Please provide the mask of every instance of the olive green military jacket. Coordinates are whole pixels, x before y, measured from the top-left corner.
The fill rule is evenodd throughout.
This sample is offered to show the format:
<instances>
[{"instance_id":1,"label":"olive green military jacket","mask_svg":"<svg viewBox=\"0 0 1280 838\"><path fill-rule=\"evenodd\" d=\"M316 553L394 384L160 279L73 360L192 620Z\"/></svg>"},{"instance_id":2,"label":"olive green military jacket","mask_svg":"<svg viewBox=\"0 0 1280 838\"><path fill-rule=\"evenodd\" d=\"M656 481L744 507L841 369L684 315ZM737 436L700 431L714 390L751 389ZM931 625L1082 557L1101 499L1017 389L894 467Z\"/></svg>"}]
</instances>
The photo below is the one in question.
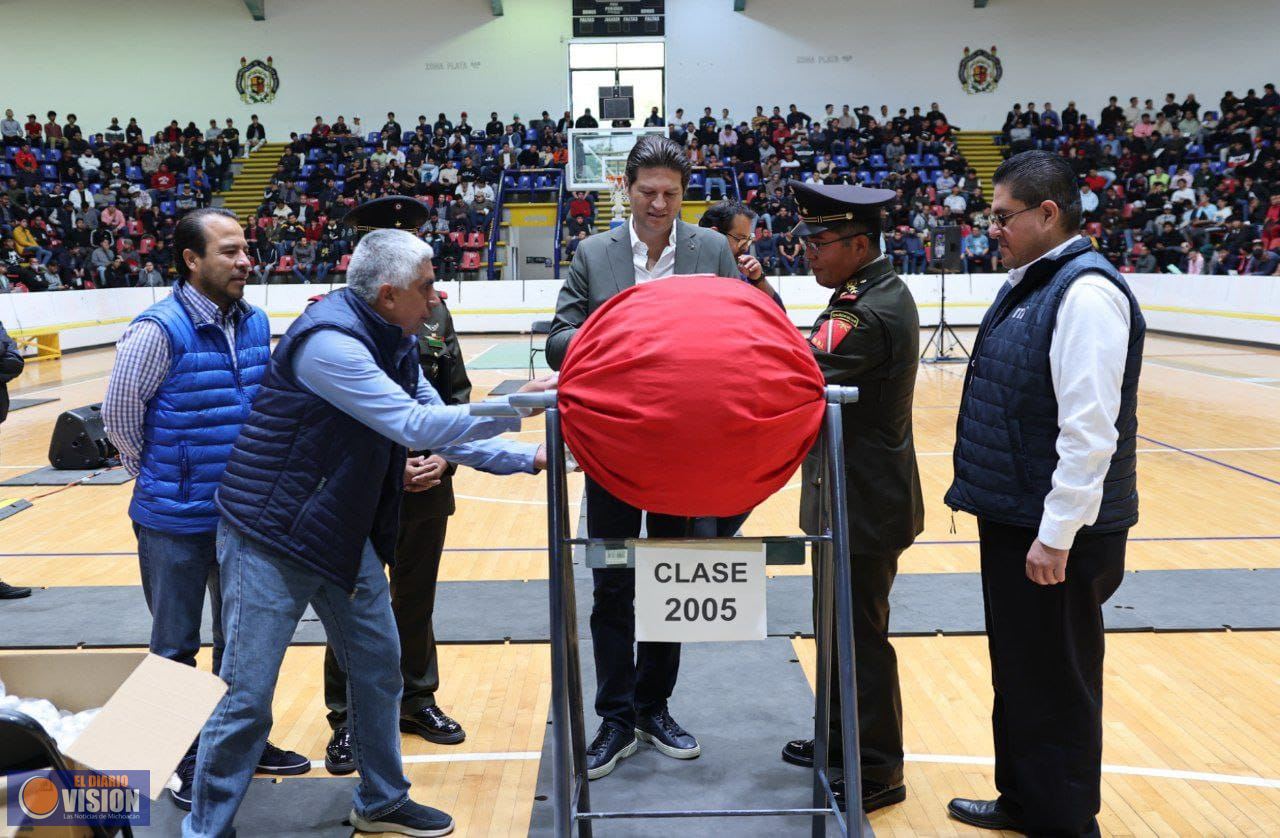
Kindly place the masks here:
<instances>
[{"instance_id":1,"label":"olive green military jacket","mask_svg":"<svg viewBox=\"0 0 1280 838\"><path fill-rule=\"evenodd\" d=\"M813 327L809 342L827 383L859 387L859 402L842 407L844 453L851 552L855 554L904 550L923 529L923 503L912 429L912 406L919 359L919 320L916 305L905 283L897 275L888 259L882 256L862 268L834 293ZM809 534L818 534L820 492L824 489L819 445L808 455L802 469L801 528Z\"/></svg>"},{"instance_id":2,"label":"olive green military jacket","mask_svg":"<svg viewBox=\"0 0 1280 838\"><path fill-rule=\"evenodd\" d=\"M461 404L469 402L472 387L463 360L460 346L449 310L444 303L432 308L427 321L419 333L419 357L424 377L437 391L445 404ZM445 517L453 514L456 508L451 478L457 466L450 465L439 485L425 491L416 493L404 493L401 508L402 519L415 519Z\"/></svg>"}]
</instances>

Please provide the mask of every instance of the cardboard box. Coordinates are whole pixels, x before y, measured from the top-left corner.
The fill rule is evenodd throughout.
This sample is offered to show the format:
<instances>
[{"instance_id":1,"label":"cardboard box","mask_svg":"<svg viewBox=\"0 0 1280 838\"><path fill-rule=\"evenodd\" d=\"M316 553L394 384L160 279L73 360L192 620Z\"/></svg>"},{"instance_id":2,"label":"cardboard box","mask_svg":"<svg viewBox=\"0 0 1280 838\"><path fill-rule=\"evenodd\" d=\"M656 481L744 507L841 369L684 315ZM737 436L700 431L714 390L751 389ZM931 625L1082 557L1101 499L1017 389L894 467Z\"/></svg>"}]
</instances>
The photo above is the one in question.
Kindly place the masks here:
<instances>
[{"instance_id":1,"label":"cardboard box","mask_svg":"<svg viewBox=\"0 0 1280 838\"><path fill-rule=\"evenodd\" d=\"M9 694L48 700L61 710L76 712L97 707L104 708L64 754L75 767L83 767L106 773L128 770L149 771L149 798L157 799L185 753L217 706L228 686L212 674L146 652L132 652L39 653L0 655L0 676ZM7 829L0 812L0 836Z\"/></svg>"}]
</instances>

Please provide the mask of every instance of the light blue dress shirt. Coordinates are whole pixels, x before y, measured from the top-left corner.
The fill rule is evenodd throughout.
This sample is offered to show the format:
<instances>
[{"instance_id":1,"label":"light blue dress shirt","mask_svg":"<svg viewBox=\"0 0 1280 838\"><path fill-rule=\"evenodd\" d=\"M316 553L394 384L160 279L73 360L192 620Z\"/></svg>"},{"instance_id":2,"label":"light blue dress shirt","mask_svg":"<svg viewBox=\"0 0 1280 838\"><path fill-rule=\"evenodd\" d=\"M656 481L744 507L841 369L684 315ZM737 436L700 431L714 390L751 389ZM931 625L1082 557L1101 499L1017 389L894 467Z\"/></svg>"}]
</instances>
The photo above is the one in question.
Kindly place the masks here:
<instances>
[{"instance_id":1,"label":"light blue dress shirt","mask_svg":"<svg viewBox=\"0 0 1280 838\"><path fill-rule=\"evenodd\" d=\"M471 416L466 405L446 406L431 385L421 376L414 399L380 369L365 346L351 335L332 329L320 329L307 336L293 355L293 374L303 387L387 438L413 450L429 450L449 461L495 474L534 473L535 444L488 438L521 428L519 418ZM409 337L397 351L397 362L409 351L416 351L416 338Z\"/></svg>"}]
</instances>

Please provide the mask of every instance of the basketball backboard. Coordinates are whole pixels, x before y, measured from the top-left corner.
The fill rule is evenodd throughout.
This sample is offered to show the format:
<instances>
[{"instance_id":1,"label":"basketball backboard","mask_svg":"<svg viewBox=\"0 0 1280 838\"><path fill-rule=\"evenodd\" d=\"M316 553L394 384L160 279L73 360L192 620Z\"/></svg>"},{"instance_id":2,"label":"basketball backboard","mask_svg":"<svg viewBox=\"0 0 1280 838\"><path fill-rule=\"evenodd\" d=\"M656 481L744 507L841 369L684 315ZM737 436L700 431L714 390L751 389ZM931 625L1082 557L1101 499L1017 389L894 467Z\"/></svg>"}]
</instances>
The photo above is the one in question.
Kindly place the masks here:
<instances>
[{"instance_id":1,"label":"basketball backboard","mask_svg":"<svg viewBox=\"0 0 1280 838\"><path fill-rule=\"evenodd\" d=\"M569 157L567 171L567 187L570 191L579 190L592 190L607 191L613 188L610 182L610 175L620 176L624 174L626 160L632 148L641 136L648 134L665 134L666 128L652 127L651 128L573 129L569 130L568 145Z\"/></svg>"}]
</instances>

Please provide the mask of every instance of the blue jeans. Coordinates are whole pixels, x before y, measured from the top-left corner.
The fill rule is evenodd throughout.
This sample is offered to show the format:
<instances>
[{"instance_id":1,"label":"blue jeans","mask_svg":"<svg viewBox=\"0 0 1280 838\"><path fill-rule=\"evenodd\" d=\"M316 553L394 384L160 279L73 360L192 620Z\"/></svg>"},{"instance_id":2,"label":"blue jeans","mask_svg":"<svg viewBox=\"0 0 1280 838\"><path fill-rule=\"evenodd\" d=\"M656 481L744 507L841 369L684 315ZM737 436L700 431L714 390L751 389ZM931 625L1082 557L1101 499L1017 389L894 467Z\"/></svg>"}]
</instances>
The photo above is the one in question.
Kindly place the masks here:
<instances>
[{"instance_id":1,"label":"blue jeans","mask_svg":"<svg viewBox=\"0 0 1280 838\"><path fill-rule=\"evenodd\" d=\"M192 667L200 647L200 628L205 592L208 590L213 630L213 673L218 675L225 647L222 622L222 600L214 532L195 534L174 534L145 527L135 523L134 528L138 543L139 563L144 596L153 620L149 649L153 653Z\"/></svg>"},{"instance_id":2,"label":"blue jeans","mask_svg":"<svg viewBox=\"0 0 1280 838\"><path fill-rule=\"evenodd\" d=\"M720 192L721 198L727 198L727 186L724 177L707 177L705 184L705 199L710 201L712 194L712 187L718 185Z\"/></svg>"},{"instance_id":3,"label":"blue jeans","mask_svg":"<svg viewBox=\"0 0 1280 838\"><path fill-rule=\"evenodd\" d=\"M354 592L348 591L251 539L223 520L217 534L228 644L221 674L229 689L202 732L194 782L192 812L183 822L183 836L232 836L232 824L256 767L244 755L261 753L272 723L272 699L283 658L308 602L316 610L341 668L348 673L348 717L361 781L354 794L354 808L364 819L377 820L405 804L410 786L401 763L399 721L402 684L398 635L391 608L388 582L381 562L366 540Z\"/></svg>"}]
</instances>

